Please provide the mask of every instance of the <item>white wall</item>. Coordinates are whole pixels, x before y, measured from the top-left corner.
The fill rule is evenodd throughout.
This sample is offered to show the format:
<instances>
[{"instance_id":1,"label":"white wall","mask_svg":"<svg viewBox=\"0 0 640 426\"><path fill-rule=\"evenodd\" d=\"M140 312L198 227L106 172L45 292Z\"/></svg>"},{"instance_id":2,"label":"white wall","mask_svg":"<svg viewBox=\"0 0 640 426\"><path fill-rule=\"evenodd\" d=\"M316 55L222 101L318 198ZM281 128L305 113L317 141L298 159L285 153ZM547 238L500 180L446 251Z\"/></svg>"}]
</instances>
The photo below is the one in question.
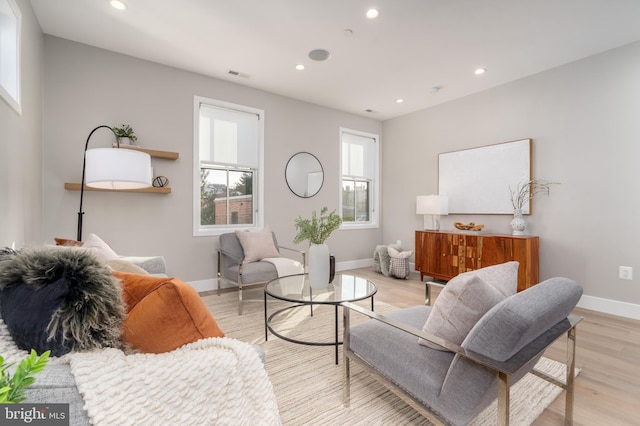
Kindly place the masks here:
<instances>
[{"instance_id":1,"label":"white wall","mask_svg":"<svg viewBox=\"0 0 640 426\"><path fill-rule=\"evenodd\" d=\"M29 1L25 0L16 0L22 15L21 65L22 115L18 114L4 99L0 99L0 247L8 246L15 242L17 247L41 242L42 218L42 97L43 37Z\"/></svg>"},{"instance_id":2,"label":"white wall","mask_svg":"<svg viewBox=\"0 0 640 426\"><path fill-rule=\"evenodd\" d=\"M84 209L84 237L93 232L105 239L120 255L165 255L170 274L190 282L213 279L216 268L214 256L217 245L217 237L192 237L192 192L193 96L198 95L265 110L265 223L275 231L282 245L291 246L295 234L294 219L301 215L306 216L322 207L337 208L339 192L339 127L345 127L380 135L380 122L145 61L51 36L45 36L45 71L44 132L45 201L44 238L50 241L55 237L75 238L80 192L63 190L64 182L80 182L84 143L90 131L100 124L115 125L126 123L133 125L140 146L180 152L179 161L153 160L155 171L170 178L171 195L85 192ZM325 171L325 182L319 194L312 198L301 199L290 192L283 177L287 160L297 151L309 151L319 158ZM380 241L381 229L337 231L327 241L338 262L370 258L373 248ZM113 139L107 130L101 129L91 138L90 147L108 146Z\"/></svg>"},{"instance_id":3,"label":"white wall","mask_svg":"<svg viewBox=\"0 0 640 426\"><path fill-rule=\"evenodd\" d=\"M636 186L640 180L640 44L639 42L477 94L383 123L384 197L383 239L387 241L404 240L413 245L415 229L421 229L423 218L415 214L415 195L437 193L437 157L439 153L526 138L533 138L533 176L562 183L553 187L550 196L535 198L533 215L526 216L528 233L540 236L540 279L564 275L581 283L585 291L584 305L640 318L640 199ZM509 233L510 215L459 215L443 217L443 229L453 229L453 221L484 223L488 232ZM618 279L618 265L633 266L635 280L629 281Z\"/></svg>"}]
</instances>

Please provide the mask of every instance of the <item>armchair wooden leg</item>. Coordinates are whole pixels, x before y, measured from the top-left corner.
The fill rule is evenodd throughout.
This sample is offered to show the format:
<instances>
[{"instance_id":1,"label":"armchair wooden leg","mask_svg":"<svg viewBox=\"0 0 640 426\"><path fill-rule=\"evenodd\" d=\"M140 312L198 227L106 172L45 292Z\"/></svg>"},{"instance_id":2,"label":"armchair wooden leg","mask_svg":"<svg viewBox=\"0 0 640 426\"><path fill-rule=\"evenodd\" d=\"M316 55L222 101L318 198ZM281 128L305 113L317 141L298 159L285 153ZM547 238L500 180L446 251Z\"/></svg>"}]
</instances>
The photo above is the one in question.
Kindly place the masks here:
<instances>
[{"instance_id":1,"label":"armchair wooden leg","mask_svg":"<svg viewBox=\"0 0 640 426\"><path fill-rule=\"evenodd\" d=\"M498 394L498 426L509 426L510 406L510 377L505 373L499 373Z\"/></svg>"},{"instance_id":2,"label":"armchair wooden leg","mask_svg":"<svg viewBox=\"0 0 640 426\"><path fill-rule=\"evenodd\" d=\"M567 338L567 356L566 385L565 414L565 425L573 425L574 388L575 370L575 358L576 336L576 328L574 327L568 331Z\"/></svg>"},{"instance_id":3,"label":"armchair wooden leg","mask_svg":"<svg viewBox=\"0 0 640 426\"><path fill-rule=\"evenodd\" d=\"M243 289L241 284L239 285L238 296L239 299L238 304L238 315L242 315L243 309Z\"/></svg>"}]
</instances>

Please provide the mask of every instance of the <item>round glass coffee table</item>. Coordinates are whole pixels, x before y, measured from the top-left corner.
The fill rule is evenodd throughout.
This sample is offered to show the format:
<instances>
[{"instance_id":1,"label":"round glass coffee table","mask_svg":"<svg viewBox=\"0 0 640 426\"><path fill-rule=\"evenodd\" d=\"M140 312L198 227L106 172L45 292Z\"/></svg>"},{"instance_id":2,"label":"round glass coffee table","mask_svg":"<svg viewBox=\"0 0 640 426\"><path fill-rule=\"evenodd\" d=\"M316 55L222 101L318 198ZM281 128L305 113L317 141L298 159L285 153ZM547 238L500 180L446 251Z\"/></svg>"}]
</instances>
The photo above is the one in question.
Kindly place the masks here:
<instances>
[{"instance_id":1,"label":"round glass coffee table","mask_svg":"<svg viewBox=\"0 0 640 426\"><path fill-rule=\"evenodd\" d=\"M293 343L317 346L335 346L335 361L338 365L338 347L343 342L339 340L338 327L338 308L342 302L353 302L370 298L372 311L374 307L374 296L377 291L377 285L368 279L349 274L336 274L332 283L328 284L326 288L318 289L311 288L309 282L307 274L283 276L265 284L264 293L265 333L265 340L267 340L269 331L274 335L282 339ZM300 340L285 336L277 332L272 325L272 320L277 316L290 310L304 306L310 306L310 315L313 316L313 305L334 305L334 315L335 337L333 342L320 342ZM268 315L267 308L267 296L280 300L293 303L291 305L280 309Z\"/></svg>"}]
</instances>

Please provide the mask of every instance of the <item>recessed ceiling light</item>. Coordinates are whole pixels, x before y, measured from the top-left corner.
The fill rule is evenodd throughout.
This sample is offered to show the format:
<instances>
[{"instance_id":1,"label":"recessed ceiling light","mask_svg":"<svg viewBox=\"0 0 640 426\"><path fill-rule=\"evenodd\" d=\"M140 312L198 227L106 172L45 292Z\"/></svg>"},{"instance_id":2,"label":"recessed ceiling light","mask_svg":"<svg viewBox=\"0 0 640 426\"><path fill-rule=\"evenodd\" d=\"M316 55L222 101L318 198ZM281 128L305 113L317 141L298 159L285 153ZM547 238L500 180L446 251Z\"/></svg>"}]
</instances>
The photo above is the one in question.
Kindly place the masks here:
<instances>
[{"instance_id":1,"label":"recessed ceiling light","mask_svg":"<svg viewBox=\"0 0 640 426\"><path fill-rule=\"evenodd\" d=\"M404 102L404 99L398 98L400 99L396 99L396 103L400 103L399 104Z\"/></svg>"},{"instance_id":2,"label":"recessed ceiling light","mask_svg":"<svg viewBox=\"0 0 640 426\"><path fill-rule=\"evenodd\" d=\"M477 75L481 75L485 73L486 71L486 69L484 68L479 68L474 71L474 73Z\"/></svg>"},{"instance_id":3,"label":"recessed ceiling light","mask_svg":"<svg viewBox=\"0 0 640 426\"><path fill-rule=\"evenodd\" d=\"M370 19L374 19L378 17L379 16L379 12L377 9L373 8L366 11L366 17Z\"/></svg>"},{"instance_id":4,"label":"recessed ceiling light","mask_svg":"<svg viewBox=\"0 0 640 426\"><path fill-rule=\"evenodd\" d=\"M121 1L119 0L111 0L110 3L110 5L114 8L118 10L125 10L127 9L127 5Z\"/></svg>"},{"instance_id":5,"label":"recessed ceiling light","mask_svg":"<svg viewBox=\"0 0 640 426\"><path fill-rule=\"evenodd\" d=\"M301 64L297 64L295 68L300 71L305 69L305 66Z\"/></svg>"}]
</instances>

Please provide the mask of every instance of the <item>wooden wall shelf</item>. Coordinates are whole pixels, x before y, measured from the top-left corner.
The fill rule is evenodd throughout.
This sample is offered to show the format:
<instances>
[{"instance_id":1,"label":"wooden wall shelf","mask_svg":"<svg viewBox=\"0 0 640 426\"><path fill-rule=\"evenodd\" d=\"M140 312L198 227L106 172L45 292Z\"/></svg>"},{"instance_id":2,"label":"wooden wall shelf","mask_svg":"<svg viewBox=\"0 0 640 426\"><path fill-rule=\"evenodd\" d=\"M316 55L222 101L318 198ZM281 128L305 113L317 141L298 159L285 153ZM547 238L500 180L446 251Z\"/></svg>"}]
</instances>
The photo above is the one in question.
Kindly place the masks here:
<instances>
[{"instance_id":1,"label":"wooden wall shelf","mask_svg":"<svg viewBox=\"0 0 640 426\"><path fill-rule=\"evenodd\" d=\"M119 190L105 189L95 188L89 187L85 185L84 190L87 191L117 192L127 192L144 193L167 194L171 194L171 187L151 187L139 189L127 189ZM80 183L65 183L64 186L66 190L80 190L81 188Z\"/></svg>"},{"instance_id":2,"label":"wooden wall shelf","mask_svg":"<svg viewBox=\"0 0 640 426\"><path fill-rule=\"evenodd\" d=\"M126 145L120 144L120 149L129 149L144 152L149 154L153 158L165 159L170 160L176 160L180 157L178 152L155 150L153 149L148 149L140 147L133 145ZM117 146L114 142L113 146L114 148Z\"/></svg>"}]
</instances>

